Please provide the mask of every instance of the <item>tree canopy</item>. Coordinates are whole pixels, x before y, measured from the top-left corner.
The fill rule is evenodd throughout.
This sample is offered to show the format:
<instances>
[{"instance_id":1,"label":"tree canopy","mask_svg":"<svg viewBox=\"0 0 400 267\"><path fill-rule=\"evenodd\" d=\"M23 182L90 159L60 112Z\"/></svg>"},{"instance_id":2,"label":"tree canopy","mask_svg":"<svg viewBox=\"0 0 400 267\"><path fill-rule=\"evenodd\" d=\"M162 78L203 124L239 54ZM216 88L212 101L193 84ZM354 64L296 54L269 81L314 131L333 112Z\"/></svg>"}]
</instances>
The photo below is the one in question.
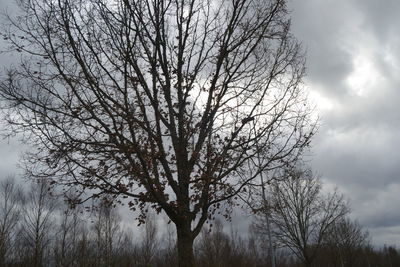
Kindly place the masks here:
<instances>
[{"instance_id":1,"label":"tree canopy","mask_svg":"<svg viewBox=\"0 0 400 267\"><path fill-rule=\"evenodd\" d=\"M25 140L36 149L26 156L29 174L36 177L49 177L55 183L82 195L73 201L84 201L86 197L112 196L117 202L126 197L131 208L146 210L148 205L159 211L163 210L176 225L181 266L191 266L193 261L192 244L205 222L222 203L233 203L234 197L245 190L249 182L257 178L260 173L287 165L296 160L310 141L314 127L302 85L302 79L305 73L304 54L298 41L291 35L285 0L234 0L230 1L210 0L112 0L18 0L23 15L9 19L9 26L3 35L15 52L21 53L21 65L10 69L0 83L2 106L10 135L23 131ZM261 165L253 160L261 155L263 159Z\"/></svg>"}]
</instances>

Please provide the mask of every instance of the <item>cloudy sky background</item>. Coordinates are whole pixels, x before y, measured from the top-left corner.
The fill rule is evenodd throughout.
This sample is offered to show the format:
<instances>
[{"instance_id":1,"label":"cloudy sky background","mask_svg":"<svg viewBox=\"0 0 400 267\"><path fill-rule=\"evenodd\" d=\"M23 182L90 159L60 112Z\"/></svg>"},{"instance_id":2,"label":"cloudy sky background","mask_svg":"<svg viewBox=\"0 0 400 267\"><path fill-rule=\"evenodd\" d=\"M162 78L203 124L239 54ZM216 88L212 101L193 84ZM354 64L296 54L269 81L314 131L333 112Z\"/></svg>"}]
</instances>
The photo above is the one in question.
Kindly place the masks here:
<instances>
[{"instance_id":1,"label":"cloudy sky background","mask_svg":"<svg viewBox=\"0 0 400 267\"><path fill-rule=\"evenodd\" d=\"M319 132L313 143L311 164L315 171L320 174L328 187L338 187L350 201L352 209L352 216L370 231L373 243L378 246L384 244L400 245L400 91L400 15L400 0L290 0L290 8L292 12L292 29L307 51L307 86L310 90L310 97L317 107L320 118ZM0 176L17 173L16 164L21 148L16 140L2 140L0 144ZM13 59L0 53L0 66L8 65ZM13 0L0 0L0 9L12 8L9 3ZM4 44L0 41L0 50Z\"/></svg>"},{"instance_id":2,"label":"cloudy sky background","mask_svg":"<svg viewBox=\"0 0 400 267\"><path fill-rule=\"evenodd\" d=\"M323 176L325 182L331 186L337 186L350 199L353 217L358 219L360 223L368 228L375 244L400 244L400 176L400 77L399 73L400 61L400 0L291 0L293 32L302 42L307 51L308 76L306 80L312 98L319 110L321 121L319 132L314 141L312 163L314 169Z\"/></svg>"}]
</instances>

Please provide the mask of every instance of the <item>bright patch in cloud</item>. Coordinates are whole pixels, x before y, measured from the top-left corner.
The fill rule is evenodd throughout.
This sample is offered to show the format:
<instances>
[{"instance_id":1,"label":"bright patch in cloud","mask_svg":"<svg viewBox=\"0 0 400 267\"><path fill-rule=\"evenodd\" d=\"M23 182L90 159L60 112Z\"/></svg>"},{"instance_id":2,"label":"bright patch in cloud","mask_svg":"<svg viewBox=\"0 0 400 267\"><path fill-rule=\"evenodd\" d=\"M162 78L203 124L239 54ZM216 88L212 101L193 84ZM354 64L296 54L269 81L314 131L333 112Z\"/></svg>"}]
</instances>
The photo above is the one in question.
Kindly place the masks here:
<instances>
[{"instance_id":1,"label":"bright patch in cloud","mask_svg":"<svg viewBox=\"0 0 400 267\"><path fill-rule=\"evenodd\" d=\"M309 99L312 105L316 107L319 113L320 112L329 111L333 109L334 107L334 103L332 99L330 99L322 94L323 90L317 90L319 89L314 86L310 86L313 88L309 91Z\"/></svg>"},{"instance_id":2,"label":"bright patch in cloud","mask_svg":"<svg viewBox=\"0 0 400 267\"><path fill-rule=\"evenodd\" d=\"M346 82L350 89L352 94L359 96L365 96L369 92L378 86L378 84L382 82L383 78L376 66L375 66L373 61L369 55L365 53L361 53L354 57L353 61L354 69L352 73L347 78Z\"/></svg>"}]
</instances>

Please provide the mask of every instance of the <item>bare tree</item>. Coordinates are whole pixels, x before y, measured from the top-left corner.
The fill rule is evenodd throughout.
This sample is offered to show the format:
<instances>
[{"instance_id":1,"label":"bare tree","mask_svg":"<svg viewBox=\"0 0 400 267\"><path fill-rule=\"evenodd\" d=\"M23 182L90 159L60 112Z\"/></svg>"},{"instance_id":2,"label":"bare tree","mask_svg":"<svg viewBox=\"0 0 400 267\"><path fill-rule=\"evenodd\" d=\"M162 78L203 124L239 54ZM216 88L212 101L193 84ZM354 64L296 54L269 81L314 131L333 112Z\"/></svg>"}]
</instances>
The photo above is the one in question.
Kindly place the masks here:
<instances>
[{"instance_id":1,"label":"bare tree","mask_svg":"<svg viewBox=\"0 0 400 267\"><path fill-rule=\"evenodd\" d=\"M57 205L57 200L51 196L49 189L49 183L45 180L40 180L37 182L32 184L26 195L26 202L23 208L22 213L21 230L19 238L20 244L23 248L25 255L24 255L30 266L35 267L41 267L45 265L45 258L49 252L52 235L55 212Z\"/></svg>"},{"instance_id":2,"label":"bare tree","mask_svg":"<svg viewBox=\"0 0 400 267\"><path fill-rule=\"evenodd\" d=\"M98 261L96 247L92 241L90 237L90 233L87 227L83 227L80 232L77 247L78 256L77 257L78 266L85 267L98 266L97 261Z\"/></svg>"},{"instance_id":3,"label":"bare tree","mask_svg":"<svg viewBox=\"0 0 400 267\"><path fill-rule=\"evenodd\" d=\"M21 218L21 210L23 203L23 193L20 186L16 183L14 177L10 176L0 182L0 266L6 266L7 259L9 258L11 250L12 251L16 249L12 247L17 230L18 224Z\"/></svg>"},{"instance_id":4,"label":"bare tree","mask_svg":"<svg viewBox=\"0 0 400 267\"><path fill-rule=\"evenodd\" d=\"M24 132L27 140L38 149L27 156L30 175L51 177L56 183L79 190L91 189L89 198L106 194L119 198L127 198L132 209L141 208L145 211L148 203L158 211L164 210L176 227L179 266L194 266L193 242L205 223L222 202L230 204L260 172L281 166L296 159L309 142L314 131L302 86L304 71L304 57L301 47L291 33L285 0L175 0L95 0L18 0L23 13L18 18L10 18L11 28L4 31L3 38L9 41L14 51L22 53L23 59L19 68L11 69L0 85L0 93L10 133ZM263 165L255 165L252 160L257 154L265 158Z\"/></svg>"},{"instance_id":5,"label":"bare tree","mask_svg":"<svg viewBox=\"0 0 400 267\"><path fill-rule=\"evenodd\" d=\"M158 242L158 231L156 219L154 214L149 214L151 215L146 217L146 221L144 226L145 228L143 232L141 245L140 248L140 254L143 266L154 266L154 260L158 247L159 249Z\"/></svg>"},{"instance_id":6,"label":"bare tree","mask_svg":"<svg viewBox=\"0 0 400 267\"><path fill-rule=\"evenodd\" d=\"M201 238L198 247L200 259L200 266L210 267L215 266L221 267L226 262L226 258L229 254L226 252L230 250L230 242L229 237L223 230L223 225L221 219L216 219L214 225L209 229L204 228L201 234Z\"/></svg>"},{"instance_id":7,"label":"bare tree","mask_svg":"<svg viewBox=\"0 0 400 267\"><path fill-rule=\"evenodd\" d=\"M117 210L106 202L101 202L95 211L94 216L94 223L92 228L93 230L94 237L93 237L96 244L97 260L97 266L114 266L115 264L114 259L115 253L118 249L119 244L123 236L120 221L121 223L121 218Z\"/></svg>"},{"instance_id":8,"label":"bare tree","mask_svg":"<svg viewBox=\"0 0 400 267\"><path fill-rule=\"evenodd\" d=\"M256 262L260 266L264 266L264 264L260 262L260 258L249 250L250 248L250 242L248 242L241 237L238 232L232 224L230 226L230 232L229 234L224 231L223 221L220 219L216 219L214 224L208 229L204 227L201 233L201 237L196 244L196 250L198 253L198 258L197 256L199 266L210 267L222 267L251 266L256 266Z\"/></svg>"},{"instance_id":9,"label":"bare tree","mask_svg":"<svg viewBox=\"0 0 400 267\"><path fill-rule=\"evenodd\" d=\"M169 220L165 216L164 219L164 225L163 230L164 228L164 233L160 243L161 245L162 251L161 256L165 261L162 263L166 265L164 266L177 266L178 261L177 260L177 256L176 235L176 231L175 229Z\"/></svg>"},{"instance_id":10,"label":"bare tree","mask_svg":"<svg viewBox=\"0 0 400 267\"><path fill-rule=\"evenodd\" d=\"M60 213L57 223L56 235L55 242L53 247L54 251L54 258L56 266L66 267L71 266L77 266L79 261L78 257L79 253L79 246L78 246L84 226L83 219L81 215L82 209L81 207L76 207L72 208L67 205L60 205L59 213Z\"/></svg>"},{"instance_id":11,"label":"bare tree","mask_svg":"<svg viewBox=\"0 0 400 267\"><path fill-rule=\"evenodd\" d=\"M324 245L331 250L332 254L332 258L335 266L342 267L353 267L359 255L361 250L368 247L369 243L368 232L364 231L360 225L356 221L352 221L350 218L344 217L337 221L329 227L327 234L324 241Z\"/></svg>"},{"instance_id":12,"label":"bare tree","mask_svg":"<svg viewBox=\"0 0 400 267\"><path fill-rule=\"evenodd\" d=\"M311 266L321 245L328 234L331 226L336 222L340 220L347 214L349 210L346 203L341 195L336 191L325 196L321 191L321 181L309 170L304 170L297 168L285 170L282 178L272 183L271 188L271 197L268 208L261 210L271 212L271 221L273 225L273 234L280 244L290 249L297 257L303 261L306 266ZM265 230L265 216L261 213L255 224L261 231Z\"/></svg>"}]
</instances>

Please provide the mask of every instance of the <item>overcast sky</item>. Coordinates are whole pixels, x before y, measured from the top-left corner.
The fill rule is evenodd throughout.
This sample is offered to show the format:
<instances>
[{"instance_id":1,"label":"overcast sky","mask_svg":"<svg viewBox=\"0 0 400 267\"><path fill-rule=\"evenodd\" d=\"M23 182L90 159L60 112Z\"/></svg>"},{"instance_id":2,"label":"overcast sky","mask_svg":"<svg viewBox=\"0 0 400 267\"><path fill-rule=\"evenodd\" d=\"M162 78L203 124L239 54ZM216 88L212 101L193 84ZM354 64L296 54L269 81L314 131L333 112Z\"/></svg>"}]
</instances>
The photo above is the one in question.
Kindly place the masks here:
<instances>
[{"instance_id":1,"label":"overcast sky","mask_svg":"<svg viewBox=\"0 0 400 267\"><path fill-rule=\"evenodd\" d=\"M352 207L352 216L370 231L374 245L389 244L400 245L400 148L400 15L400 1L396 0L291 0L290 5L292 12L292 30L307 51L307 62L308 72L306 83L310 91L310 97L317 107L320 117L319 133L314 140L312 151L312 165L315 171L321 174L326 185L333 187L337 186L349 199ZM20 147L15 140L0 142L0 174L4 175L16 172L16 164ZM0 54L0 65L4 65L11 60ZM0 8L4 8L11 0L0 0Z\"/></svg>"},{"instance_id":2,"label":"overcast sky","mask_svg":"<svg viewBox=\"0 0 400 267\"><path fill-rule=\"evenodd\" d=\"M313 100L318 107L321 119L321 126L313 144L313 168L322 175L326 183L340 188L350 200L354 217L363 225L369 228L375 244L387 243L400 245L400 149L400 77L399 73L400 61L400 0L292 0L292 27L294 33L302 42L307 51L307 59L308 73L306 82Z\"/></svg>"}]
</instances>

